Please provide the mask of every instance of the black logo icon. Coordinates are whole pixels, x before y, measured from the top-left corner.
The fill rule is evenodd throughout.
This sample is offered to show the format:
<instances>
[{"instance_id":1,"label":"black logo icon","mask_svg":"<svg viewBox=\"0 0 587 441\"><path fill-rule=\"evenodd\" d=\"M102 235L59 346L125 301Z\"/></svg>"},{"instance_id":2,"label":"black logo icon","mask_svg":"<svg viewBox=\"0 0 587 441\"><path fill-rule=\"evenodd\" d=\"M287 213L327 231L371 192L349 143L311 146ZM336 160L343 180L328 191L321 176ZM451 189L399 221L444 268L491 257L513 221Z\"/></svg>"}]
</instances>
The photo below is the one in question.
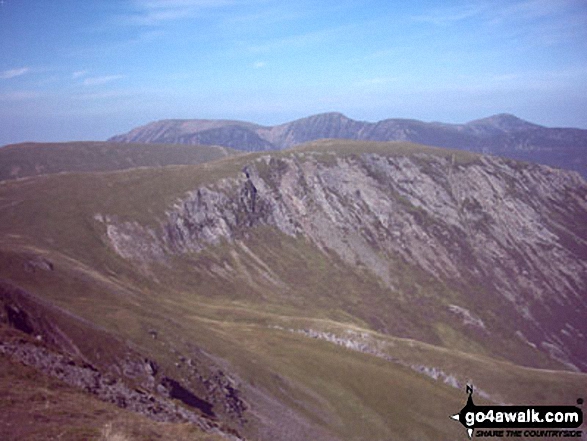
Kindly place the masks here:
<instances>
[{"instance_id":1,"label":"black logo icon","mask_svg":"<svg viewBox=\"0 0 587 441\"><path fill-rule=\"evenodd\" d=\"M476 406L473 401L473 385L466 385L466 391L468 396L466 405L457 413L450 417L455 420L460 422L467 430L470 440L476 428L498 429L543 428L547 429L560 428L570 429L580 427L583 421L583 414L581 409L575 406ZM582 404L583 399L578 399L577 404Z\"/></svg>"}]
</instances>

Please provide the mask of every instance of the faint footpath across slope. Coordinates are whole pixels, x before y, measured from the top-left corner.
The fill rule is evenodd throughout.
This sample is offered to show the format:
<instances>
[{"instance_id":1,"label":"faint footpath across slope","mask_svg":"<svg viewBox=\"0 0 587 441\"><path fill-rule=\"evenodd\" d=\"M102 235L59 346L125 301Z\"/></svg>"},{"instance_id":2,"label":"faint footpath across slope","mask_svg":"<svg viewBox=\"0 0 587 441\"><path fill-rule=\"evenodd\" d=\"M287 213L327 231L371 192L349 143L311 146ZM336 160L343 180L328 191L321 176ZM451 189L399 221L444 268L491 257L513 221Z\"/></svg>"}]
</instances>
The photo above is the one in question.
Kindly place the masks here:
<instances>
[{"instance_id":1,"label":"faint footpath across slope","mask_svg":"<svg viewBox=\"0 0 587 441\"><path fill-rule=\"evenodd\" d=\"M87 172L110 171L128 169L139 167L153 167L171 165L191 165L223 158L238 153L230 148L214 146L161 145L96 142L69 142L67 143L27 143L11 145L0 148L0 180L13 179L31 176L64 172Z\"/></svg>"}]
</instances>

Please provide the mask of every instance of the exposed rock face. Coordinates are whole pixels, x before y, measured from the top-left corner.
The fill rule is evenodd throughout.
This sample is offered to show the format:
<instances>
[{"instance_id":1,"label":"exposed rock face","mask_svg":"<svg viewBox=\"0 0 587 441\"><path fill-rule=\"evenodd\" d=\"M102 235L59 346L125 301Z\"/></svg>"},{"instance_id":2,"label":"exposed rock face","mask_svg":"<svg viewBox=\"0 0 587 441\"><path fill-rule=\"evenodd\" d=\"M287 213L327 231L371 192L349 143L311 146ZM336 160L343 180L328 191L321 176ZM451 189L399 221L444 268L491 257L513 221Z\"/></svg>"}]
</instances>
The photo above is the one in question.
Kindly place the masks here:
<instances>
[{"instance_id":1,"label":"exposed rock face","mask_svg":"<svg viewBox=\"0 0 587 441\"><path fill-rule=\"evenodd\" d=\"M575 170L587 177L587 165L585 151L587 144L587 130L564 128L549 128L527 122L509 114L501 114L463 124L426 123L421 121L404 119L388 119L373 123L353 120L339 113L327 113L312 116L275 126L266 127L246 122L214 120L166 120L151 123L110 139L115 142L165 143L219 145L246 151L258 151L282 149L314 140L329 138L380 141L407 141L424 144L487 153Z\"/></svg>"},{"instance_id":2,"label":"exposed rock face","mask_svg":"<svg viewBox=\"0 0 587 441\"><path fill-rule=\"evenodd\" d=\"M235 433L229 434L220 429L217 416L213 409L216 404L221 405L234 421L242 419L246 407L234 382L230 383L222 371L210 372L196 368L191 362L188 370L191 382L186 379L179 381L166 375L156 362L146 357L117 339L74 316L42 302L29 293L0 280L0 326L5 324L21 332L17 338L0 339L0 355L9 357L13 360L31 367L96 396L102 400L144 415L156 421L169 422L191 422L207 432L223 435L227 439L236 440L240 439ZM77 338L94 338L93 351L103 353L106 346L120 356L113 360L103 356L97 356L77 346L79 342L62 330L59 324L64 319L70 333ZM199 396L185 385L200 384L206 392L204 396ZM101 339L95 338L94 333L102 333Z\"/></svg>"},{"instance_id":3,"label":"exposed rock face","mask_svg":"<svg viewBox=\"0 0 587 441\"><path fill-rule=\"evenodd\" d=\"M401 271L415 269L465 298L468 306L453 304L445 306L454 319L474 328L481 334L490 335L500 326L500 336L521 339L573 369L587 370L587 228L587 184L578 174L486 157L462 163L449 156L422 154L390 156L371 153L343 156L322 152L297 152L278 158L262 157L245 167L242 174L194 190L172 208L160 229L153 230L131 222L108 222L108 235L115 250L125 258L144 261L164 261L167 255L200 251L221 242L246 241L247 233L260 226L269 226L288 236L309 241L325 253L333 253L350 266L361 266L378 278L391 292L397 292ZM272 262L263 263L270 274Z\"/></svg>"},{"instance_id":4,"label":"exposed rock face","mask_svg":"<svg viewBox=\"0 0 587 441\"><path fill-rule=\"evenodd\" d=\"M0 343L0 354L8 355L14 360L35 368L46 374L53 376L68 384L79 388L97 396L104 401L111 402L119 406L145 415L156 421L175 422L183 422L188 421L207 431L213 430L212 424L192 411L176 405L170 400L148 392L144 390L130 388L119 379L112 377L106 376L89 364L81 364L66 356L49 350L41 346L28 343L20 342L18 343Z\"/></svg>"}]
</instances>

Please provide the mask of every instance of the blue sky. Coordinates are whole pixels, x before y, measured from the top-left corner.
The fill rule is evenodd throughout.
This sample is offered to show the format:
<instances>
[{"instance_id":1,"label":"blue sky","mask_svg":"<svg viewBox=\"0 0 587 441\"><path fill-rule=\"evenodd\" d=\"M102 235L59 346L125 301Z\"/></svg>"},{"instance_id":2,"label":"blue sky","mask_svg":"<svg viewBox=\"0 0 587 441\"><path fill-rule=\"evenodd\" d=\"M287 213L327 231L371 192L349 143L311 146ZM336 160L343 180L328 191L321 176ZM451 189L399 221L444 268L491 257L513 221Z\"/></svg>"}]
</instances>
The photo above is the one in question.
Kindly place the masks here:
<instances>
[{"instance_id":1,"label":"blue sky","mask_svg":"<svg viewBox=\"0 0 587 441\"><path fill-rule=\"evenodd\" d=\"M21 141L100 140L153 120L172 118L221 118L246 120L271 125L326 111L341 111L351 118L370 121L398 117L457 123L504 112L547 126L587 127L587 0L524 0L434 1L304 0L292 2L272 0L114 0L91 1L65 0L4 0L0 2L0 145Z\"/></svg>"}]
</instances>

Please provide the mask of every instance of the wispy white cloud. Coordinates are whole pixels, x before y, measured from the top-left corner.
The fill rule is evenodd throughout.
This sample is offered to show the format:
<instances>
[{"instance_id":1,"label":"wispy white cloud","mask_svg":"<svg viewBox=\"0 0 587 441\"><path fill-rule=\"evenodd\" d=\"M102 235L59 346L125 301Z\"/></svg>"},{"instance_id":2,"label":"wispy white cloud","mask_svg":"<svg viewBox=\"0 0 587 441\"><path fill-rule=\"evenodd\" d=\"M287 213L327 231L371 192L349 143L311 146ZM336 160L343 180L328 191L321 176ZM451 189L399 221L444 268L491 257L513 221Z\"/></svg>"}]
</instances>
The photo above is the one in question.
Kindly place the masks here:
<instances>
[{"instance_id":1,"label":"wispy white cloud","mask_svg":"<svg viewBox=\"0 0 587 441\"><path fill-rule=\"evenodd\" d=\"M538 92L552 92L566 90L571 86L575 91L579 90L574 85L584 83L587 76L587 68L572 68L556 70L540 71L507 72L472 76L470 75L461 75L456 78L454 83L445 85L447 90L458 90L470 92L480 92L489 93L498 91L509 92L521 92L525 91ZM587 90L587 85L580 90Z\"/></svg>"},{"instance_id":2,"label":"wispy white cloud","mask_svg":"<svg viewBox=\"0 0 587 441\"><path fill-rule=\"evenodd\" d=\"M259 43L252 43L247 46L247 50L253 53L264 53L278 50L295 48L310 45L314 45L330 41L336 40L354 30L357 27L353 25L343 25L343 26L321 29L293 35L265 40Z\"/></svg>"},{"instance_id":3,"label":"wispy white cloud","mask_svg":"<svg viewBox=\"0 0 587 441\"><path fill-rule=\"evenodd\" d=\"M221 24L227 29L231 30L236 28L241 29L246 29L257 30L265 26L272 26L278 23L303 19L308 17L309 12L307 7L300 7L297 3L291 9L284 4L278 6L268 7L265 5L261 8L238 14L227 15L223 20Z\"/></svg>"},{"instance_id":4,"label":"wispy white cloud","mask_svg":"<svg viewBox=\"0 0 587 441\"><path fill-rule=\"evenodd\" d=\"M72 77L73 79L77 79L85 76L89 73L88 72L87 70L80 70L72 73Z\"/></svg>"},{"instance_id":5,"label":"wispy white cloud","mask_svg":"<svg viewBox=\"0 0 587 441\"><path fill-rule=\"evenodd\" d=\"M258 69L262 68L266 66L266 63L262 61L258 61L253 64L254 69L255 68Z\"/></svg>"},{"instance_id":6,"label":"wispy white cloud","mask_svg":"<svg viewBox=\"0 0 587 441\"><path fill-rule=\"evenodd\" d=\"M413 21L429 23L437 25L450 25L471 18L478 17L493 23L498 23L525 20L534 20L544 18L551 18L572 13L577 10L582 10L585 14L585 0L517 0L511 1L480 0L458 6L441 6L433 8L421 14L412 16Z\"/></svg>"},{"instance_id":7,"label":"wispy white cloud","mask_svg":"<svg viewBox=\"0 0 587 441\"><path fill-rule=\"evenodd\" d=\"M135 0L133 3L134 11L122 20L126 23L140 25L157 25L182 19L191 18L195 16L202 11L208 9L217 8L237 3L237 0Z\"/></svg>"},{"instance_id":8,"label":"wispy white cloud","mask_svg":"<svg viewBox=\"0 0 587 441\"><path fill-rule=\"evenodd\" d=\"M446 27L451 26L457 26L470 19L479 30L476 35L486 35L492 38L511 42L513 46L522 44L526 47L539 46L550 46L570 41L576 41L587 38L587 3L583 0L478 0L474 2L457 6L441 6L430 9L421 14L412 16L414 22Z\"/></svg>"},{"instance_id":9,"label":"wispy white cloud","mask_svg":"<svg viewBox=\"0 0 587 441\"><path fill-rule=\"evenodd\" d=\"M568 43L576 44L580 41L587 41L587 3L583 0L559 0L555 2L544 0L521 0L507 5L502 8L494 8L489 16L489 24L496 28L500 29L500 35L511 40L517 39L519 43L523 43L528 47L546 47Z\"/></svg>"},{"instance_id":10,"label":"wispy white cloud","mask_svg":"<svg viewBox=\"0 0 587 441\"><path fill-rule=\"evenodd\" d=\"M551 17L565 11L567 8L571 7L575 4L577 4L577 0L559 0L555 1L549 0L520 0L522 1L512 2L504 6L505 7L494 8L493 13L497 18L509 19L513 17L527 19L535 19L545 17Z\"/></svg>"},{"instance_id":11,"label":"wispy white cloud","mask_svg":"<svg viewBox=\"0 0 587 441\"><path fill-rule=\"evenodd\" d=\"M29 90L25 91L17 91L2 93L0 93L0 101L9 101L13 102L20 101L27 101L36 99L42 97L41 93L37 91L32 91Z\"/></svg>"},{"instance_id":12,"label":"wispy white cloud","mask_svg":"<svg viewBox=\"0 0 587 441\"><path fill-rule=\"evenodd\" d=\"M21 67L23 68L18 68L7 70L0 72L0 79L9 79L21 76L26 74L30 72L30 68L26 67Z\"/></svg>"},{"instance_id":13,"label":"wispy white cloud","mask_svg":"<svg viewBox=\"0 0 587 441\"><path fill-rule=\"evenodd\" d=\"M369 78L358 82L357 85L360 86L371 86L384 85L397 82L400 80L396 77L372 77L374 78Z\"/></svg>"},{"instance_id":14,"label":"wispy white cloud","mask_svg":"<svg viewBox=\"0 0 587 441\"><path fill-rule=\"evenodd\" d=\"M126 98L135 96L136 94L130 91L122 90L112 90L114 91L109 91L93 93L82 94L76 95L73 98L77 100L107 100L119 98Z\"/></svg>"},{"instance_id":15,"label":"wispy white cloud","mask_svg":"<svg viewBox=\"0 0 587 441\"><path fill-rule=\"evenodd\" d=\"M170 9L175 8L180 9L191 8L214 7L221 5L235 3L235 0L135 0L135 4L139 7L147 9Z\"/></svg>"},{"instance_id":16,"label":"wispy white cloud","mask_svg":"<svg viewBox=\"0 0 587 441\"><path fill-rule=\"evenodd\" d=\"M433 9L423 14L417 15L412 17L413 21L427 23L437 25L448 25L477 16L483 12L486 8L486 6L482 4L473 4L475 3L457 7L441 7Z\"/></svg>"},{"instance_id":17,"label":"wispy white cloud","mask_svg":"<svg viewBox=\"0 0 587 441\"><path fill-rule=\"evenodd\" d=\"M91 77L85 78L83 82L84 85L88 86L101 85L113 82L114 81L124 78L124 75L106 75L108 76Z\"/></svg>"}]
</instances>

